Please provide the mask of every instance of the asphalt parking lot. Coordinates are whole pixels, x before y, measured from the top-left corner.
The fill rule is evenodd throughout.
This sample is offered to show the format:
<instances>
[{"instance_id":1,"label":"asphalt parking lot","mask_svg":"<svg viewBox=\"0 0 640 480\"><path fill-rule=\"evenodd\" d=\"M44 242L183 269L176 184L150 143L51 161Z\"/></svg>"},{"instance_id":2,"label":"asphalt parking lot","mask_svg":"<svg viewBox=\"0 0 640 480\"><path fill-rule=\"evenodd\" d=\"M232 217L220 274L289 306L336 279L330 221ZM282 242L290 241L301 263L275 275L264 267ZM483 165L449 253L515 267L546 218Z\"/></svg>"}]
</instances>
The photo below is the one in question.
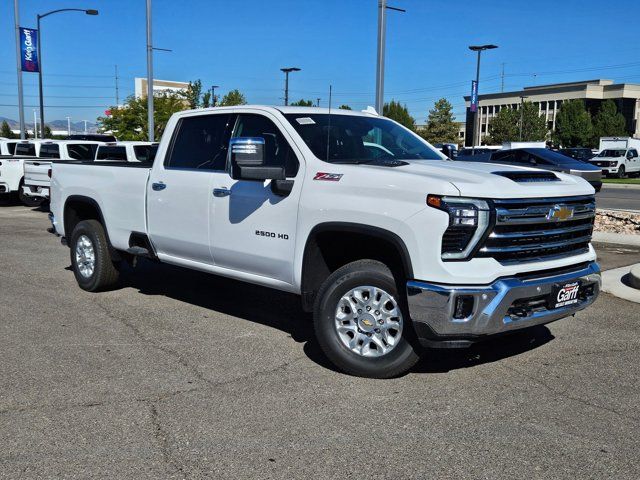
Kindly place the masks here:
<instances>
[{"instance_id":1,"label":"asphalt parking lot","mask_svg":"<svg viewBox=\"0 0 640 480\"><path fill-rule=\"evenodd\" d=\"M640 386L640 330L638 305L603 294L591 309L547 326L461 351L429 353L412 372L401 378L383 381L354 378L332 371L313 343L308 315L301 311L294 296L182 269L145 262L125 273L122 289L93 295L79 289L70 270L69 250L45 230L49 225L44 213L0 201L0 478L420 478L640 479ZM611 246L601 250L605 267L640 259L639 250Z\"/></svg>"}]
</instances>

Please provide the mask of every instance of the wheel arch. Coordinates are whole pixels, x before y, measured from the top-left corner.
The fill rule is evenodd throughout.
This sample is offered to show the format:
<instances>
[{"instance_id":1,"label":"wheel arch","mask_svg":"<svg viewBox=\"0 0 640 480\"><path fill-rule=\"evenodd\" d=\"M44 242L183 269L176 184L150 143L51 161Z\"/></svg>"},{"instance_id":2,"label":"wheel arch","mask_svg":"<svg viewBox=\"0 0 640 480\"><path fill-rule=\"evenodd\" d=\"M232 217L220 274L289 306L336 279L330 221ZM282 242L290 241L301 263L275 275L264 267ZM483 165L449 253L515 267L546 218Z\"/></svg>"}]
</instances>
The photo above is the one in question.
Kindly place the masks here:
<instances>
[{"instance_id":1,"label":"wheel arch","mask_svg":"<svg viewBox=\"0 0 640 480\"><path fill-rule=\"evenodd\" d=\"M111 255L115 258L119 258L119 253L114 248L111 243L106 223L100 206L96 200L90 197L79 195L70 195L65 201L63 209L63 220L65 236L68 242L71 240L71 235L75 227L80 221L93 219L96 220L102 225Z\"/></svg>"}]
</instances>

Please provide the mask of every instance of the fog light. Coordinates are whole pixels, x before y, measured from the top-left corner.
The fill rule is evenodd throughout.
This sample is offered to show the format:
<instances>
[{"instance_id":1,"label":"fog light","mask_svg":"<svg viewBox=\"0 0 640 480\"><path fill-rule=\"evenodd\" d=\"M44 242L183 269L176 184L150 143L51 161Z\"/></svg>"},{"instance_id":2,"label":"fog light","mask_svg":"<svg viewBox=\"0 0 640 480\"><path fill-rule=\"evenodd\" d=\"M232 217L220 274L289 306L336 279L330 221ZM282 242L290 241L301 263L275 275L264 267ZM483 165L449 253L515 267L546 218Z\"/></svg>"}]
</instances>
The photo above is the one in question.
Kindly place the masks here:
<instances>
[{"instance_id":1,"label":"fog light","mask_svg":"<svg viewBox=\"0 0 640 480\"><path fill-rule=\"evenodd\" d=\"M474 297L470 295L460 295L456 297L453 318L459 320L467 318L471 316L473 311L474 303Z\"/></svg>"}]
</instances>

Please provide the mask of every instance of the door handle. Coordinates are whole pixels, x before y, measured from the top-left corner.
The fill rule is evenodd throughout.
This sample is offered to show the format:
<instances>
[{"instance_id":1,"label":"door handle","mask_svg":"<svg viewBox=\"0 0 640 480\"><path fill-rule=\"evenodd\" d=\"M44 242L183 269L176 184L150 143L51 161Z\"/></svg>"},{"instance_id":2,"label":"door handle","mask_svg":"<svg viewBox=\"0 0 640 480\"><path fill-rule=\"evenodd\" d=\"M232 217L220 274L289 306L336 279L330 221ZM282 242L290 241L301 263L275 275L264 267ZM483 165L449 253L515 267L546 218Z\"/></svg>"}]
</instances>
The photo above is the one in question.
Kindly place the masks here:
<instances>
[{"instance_id":1,"label":"door handle","mask_svg":"<svg viewBox=\"0 0 640 480\"><path fill-rule=\"evenodd\" d=\"M160 191L165 189L166 188L166 184L162 182L155 182L153 183L152 184L152 189L155 191Z\"/></svg>"},{"instance_id":2,"label":"door handle","mask_svg":"<svg viewBox=\"0 0 640 480\"><path fill-rule=\"evenodd\" d=\"M226 188L227 187L223 187L221 188L217 188L213 189L213 195L216 197L223 197L231 195L232 191Z\"/></svg>"}]
</instances>

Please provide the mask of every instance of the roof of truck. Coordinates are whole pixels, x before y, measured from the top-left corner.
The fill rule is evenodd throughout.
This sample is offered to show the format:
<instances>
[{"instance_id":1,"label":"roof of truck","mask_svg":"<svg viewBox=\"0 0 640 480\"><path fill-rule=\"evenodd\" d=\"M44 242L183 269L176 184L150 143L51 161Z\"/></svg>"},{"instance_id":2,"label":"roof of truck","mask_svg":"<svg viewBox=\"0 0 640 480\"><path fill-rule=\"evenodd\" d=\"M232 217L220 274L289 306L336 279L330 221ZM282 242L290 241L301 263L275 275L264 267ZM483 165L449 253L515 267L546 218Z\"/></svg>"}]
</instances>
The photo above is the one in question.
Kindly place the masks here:
<instances>
[{"instance_id":1,"label":"roof of truck","mask_svg":"<svg viewBox=\"0 0 640 480\"><path fill-rule=\"evenodd\" d=\"M371 106L365 111L339 109L338 106L330 108L286 106L252 105L237 105L239 106L217 107L213 107L202 109L187 110L179 113L190 113L210 111L215 112L227 110L254 109L273 111L277 111L283 114L319 114L344 115L349 115L373 117L379 116Z\"/></svg>"}]
</instances>

